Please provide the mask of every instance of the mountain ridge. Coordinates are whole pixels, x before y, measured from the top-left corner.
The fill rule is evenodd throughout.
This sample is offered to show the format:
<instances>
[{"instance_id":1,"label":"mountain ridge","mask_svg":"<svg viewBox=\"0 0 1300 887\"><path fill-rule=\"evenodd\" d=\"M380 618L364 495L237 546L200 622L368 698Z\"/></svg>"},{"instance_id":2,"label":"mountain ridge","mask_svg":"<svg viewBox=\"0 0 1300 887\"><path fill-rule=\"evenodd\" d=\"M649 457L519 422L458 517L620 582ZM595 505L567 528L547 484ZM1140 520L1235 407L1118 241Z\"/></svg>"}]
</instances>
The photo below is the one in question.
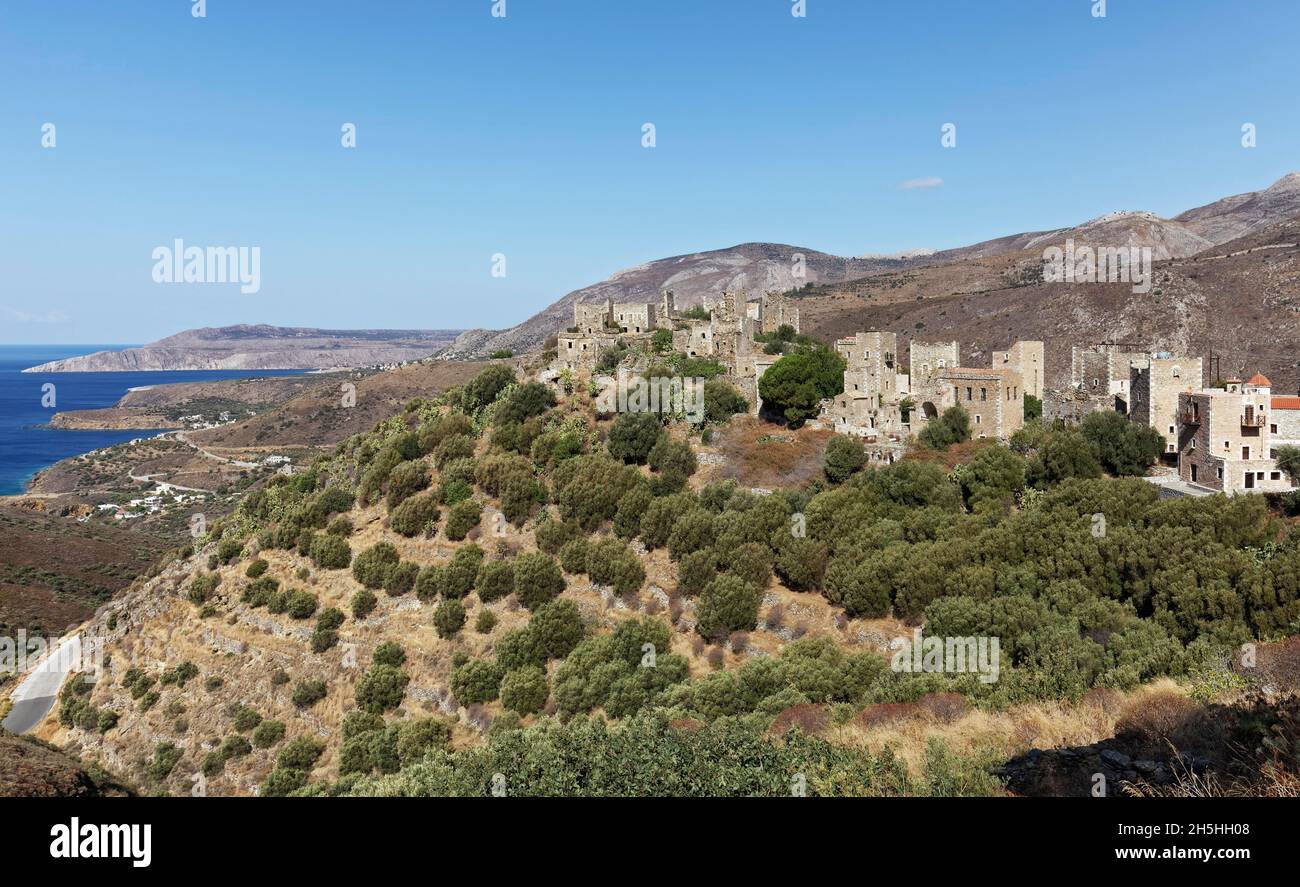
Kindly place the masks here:
<instances>
[{"instance_id":1,"label":"mountain ridge","mask_svg":"<svg viewBox=\"0 0 1300 887\"><path fill-rule=\"evenodd\" d=\"M1155 261L1187 258L1300 215L1300 171L1286 174L1262 190L1225 197L1167 219L1147 210L1114 211L1069 227L1020 232L942 251L908 251L898 257L877 256L841 257L806 247L753 241L718 250L696 252L649 261L614 273L607 279L569 293L521 323L503 330L472 329L459 336L443 355L454 357L479 357L501 348L521 352L540 346L544 339L571 325L573 303L604 300L658 302L661 290L672 290L679 306L697 305L705 297L718 297L725 289L742 289L750 299L772 290L784 291L948 265L960 266L965 263L1021 253L1072 238L1104 245L1150 247ZM805 275L797 278L789 272L796 254L805 255ZM979 277L979 269L972 269L971 277Z\"/></svg>"}]
</instances>

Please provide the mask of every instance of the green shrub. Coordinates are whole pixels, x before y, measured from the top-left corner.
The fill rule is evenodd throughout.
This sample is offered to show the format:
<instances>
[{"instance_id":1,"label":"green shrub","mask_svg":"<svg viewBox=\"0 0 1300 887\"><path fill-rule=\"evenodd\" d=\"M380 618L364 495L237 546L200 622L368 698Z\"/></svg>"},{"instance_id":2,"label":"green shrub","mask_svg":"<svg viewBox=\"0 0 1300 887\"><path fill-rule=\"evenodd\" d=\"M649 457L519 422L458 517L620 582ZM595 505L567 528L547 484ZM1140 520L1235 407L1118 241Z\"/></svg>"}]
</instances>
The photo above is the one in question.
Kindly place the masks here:
<instances>
[{"instance_id":1,"label":"green shrub","mask_svg":"<svg viewBox=\"0 0 1300 887\"><path fill-rule=\"evenodd\" d=\"M339 628L344 622L346 617L342 611L336 608L330 607L320 612L317 618L317 622L316 626L317 630L333 630Z\"/></svg>"},{"instance_id":2,"label":"green shrub","mask_svg":"<svg viewBox=\"0 0 1300 887\"><path fill-rule=\"evenodd\" d=\"M613 586L615 593L621 596L630 594L639 590L645 579L645 571L639 558L620 540L613 538L606 538L592 545L587 558L588 572L594 584Z\"/></svg>"},{"instance_id":3,"label":"green shrub","mask_svg":"<svg viewBox=\"0 0 1300 887\"><path fill-rule=\"evenodd\" d=\"M254 731L252 739L252 743L256 748L263 749L269 748L279 743L285 735L285 723L275 720L268 720L260 723Z\"/></svg>"},{"instance_id":4,"label":"green shrub","mask_svg":"<svg viewBox=\"0 0 1300 887\"><path fill-rule=\"evenodd\" d=\"M614 532L622 539L632 539L640 534L642 516L654 498L648 485L638 485L629 490L619 502L613 521Z\"/></svg>"},{"instance_id":5,"label":"green shrub","mask_svg":"<svg viewBox=\"0 0 1300 887\"><path fill-rule=\"evenodd\" d=\"M392 530L403 536L410 537L429 533L434 527L440 515L435 494L425 493L407 499L390 513L389 524Z\"/></svg>"},{"instance_id":6,"label":"green shrub","mask_svg":"<svg viewBox=\"0 0 1300 887\"><path fill-rule=\"evenodd\" d=\"M648 462L652 470L665 474L673 473L686 477L693 475L697 468L697 458L688 442L675 440L664 434L649 453Z\"/></svg>"},{"instance_id":7,"label":"green shrub","mask_svg":"<svg viewBox=\"0 0 1300 887\"><path fill-rule=\"evenodd\" d=\"M730 550L727 560L727 569L747 583L761 590L766 588L771 577L773 561L771 550L761 543L749 542Z\"/></svg>"},{"instance_id":8,"label":"green shrub","mask_svg":"<svg viewBox=\"0 0 1300 887\"><path fill-rule=\"evenodd\" d=\"M775 569L787 586L796 590L805 590L819 587L824 573L829 555L829 550L825 543L806 537L795 537L779 534L780 541L776 551Z\"/></svg>"},{"instance_id":9,"label":"green shrub","mask_svg":"<svg viewBox=\"0 0 1300 887\"><path fill-rule=\"evenodd\" d=\"M865 466L867 460L867 456L863 440L859 437L836 434L828 442L824 457L823 468L826 478L832 483L837 484L842 483Z\"/></svg>"},{"instance_id":10,"label":"green shrub","mask_svg":"<svg viewBox=\"0 0 1300 887\"><path fill-rule=\"evenodd\" d=\"M277 767L269 773L259 790L259 797L282 797L304 787L307 782L307 771Z\"/></svg>"},{"instance_id":11,"label":"green shrub","mask_svg":"<svg viewBox=\"0 0 1300 887\"><path fill-rule=\"evenodd\" d=\"M252 750L252 746L248 739L241 735L234 735L227 738L222 744L218 752L224 760L229 760L248 755Z\"/></svg>"},{"instance_id":12,"label":"green shrub","mask_svg":"<svg viewBox=\"0 0 1300 887\"><path fill-rule=\"evenodd\" d=\"M276 762L278 768L307 771L311 769L319 759L325 750L324 744L306 737L301 737L291 741L284 745L277 756Z\"/></svg>"},{"instance_id":13,"label":"green shrub","mask_svg":"<svg viewBox=\"0 0 1300 887\"><path fill-rule=\"evenodd\" d=\"M495 614L490 610L485 608L481 610L476 618L475 625L475 631L480 634L489 634L497 624L498 620Z\"/></svg>"},{"instance_id":14,"label":"green shrub","mask_svg":"<svg viewBox=\"0 0 1300 887\"><path fill-rule=\"evenodd\" d=\"M1164 437L1156 430L1148 426L1131 422L1125 417L1113 411L1098 411L1089 414L1081 423L1080 430L1085 439L1091 443L1104 469L1114 476L1142 476L1164 450Z\"/></svg>"},{"instance_id":15,"label":"green shrub","mask_svg":"<svg viewBox=\"0 0 1300 887\"><path fill-rule=\"evenodd\" d=\"M512 562L508 560L485 561L480 565L476 579L477 592L480 600L485 604L509 595L514 589L514 568Z\"/></svg>"},{"instance_id":16,"label":"green shrub","mask_svg":"<svg viewBox=\"0 0 1300 887\"><path fill-rule=\"evenodd\" d=\"M562 547L569 542L583 535L583 530L576 522L556 520L546 514L539 522L534 534L537 546L543 552L554 555L561 551Z\"/></svg>"},{"instance_id":17,"label":"green shrub","mask_svg":"<svg viewBox=\"0 0 1300 887\"><path fill-rule=\"evenodd\" d=\"M385 583L384 588L389 595L397 597L409 593L414 587L420 572L419 566L412 562L400 562L392 568Z\"/></svg>"},{"instance_id":18,"label":"green shrub","mask_svg":"<svg viewBox=\"0 0 1300 887\"><path fill-rule=\"evenodd\" d=\"M719 639L736 631L751 631L756 628L758 612L762 601L762 591L734 576L724 575L713 580L700 595L697 611L697 632L707 639Z\"/></svg>"},{"instance_id":19,"label":"green shrub","mask_svg":"<svg viewBox=\"0 0 1300 887\"><path fill-rule=\"evenodd\" d=\"M312 652L317 654L322 653L334 647L338 642L339 636L337 631L332 629L325 629L317 628L313 633L310 640L310 648Z\"/></svg>"},{"instance_id":20,"label":"green shrub","mask_svg":"<svg viewBox=\"0 0 1300 887\"><path fill-rule=\"evenodd\" d=\"M400 667L406 662L407 657L401 646L391 641L386 641L379 644L372 655L373 664Z\"/></svg>"},{"instance_id":21,"label":"green shrub","mask_svg":"<svg viewBox=\"0 0 1300 887\"><path fill-rule=\"evenodd\" d=\"M826 346L817 343L780 358L765 371L759 382L759 395L767 412L782 418L792 426L798 426L808 419L816 415L822 400L834 397L843 391L843 375L846 364L843 358Z\"/></svg>"},{"instance_id":22,"label":"green shrub","mask_svg":"<svg viewBox=\"0 0 1300 887\"><path fill-rule=\"evenodd\" d=\"M183 756L182 750L170 742L161 742L156 745L153 757L146 766L146 772L149 777L156 782L161 782L167 778Z\"/></svg>"},{"instance_id":23,"label":"green shrub","mask_svg":"<svg viewBox=\"0 0 1300 887\"><path fill-rule=\"evenodd\" d=\"M970 436L969 416L961 406L955 405L945 410L942 415L929 421L918 436L920 442L933 449L944 449L951 445L969 440Z\"/></svg>"},{"instance_id":24,"label":"green shrub","mask_svg":"<svg viewBox=\"0 0 1300 887\"><path fill-rule=\"evenodd\" d=\"M326 684L323 680L313 679L311 680L301 681L296 685L292 695L292 700L295 705L301 707L309 707L327 696Z\"/></svg>"},{"instance_id":25,"label":"green shrub","mask_svg":"<svg viewBox=\"0 0 1300 887\"><path fill-rule=\"evenodd\" d=\"M260 558L251 562L248 566L245 572L247 577L255 579L263 575L269 567L268 561Z\"/></svg>"},{"instance_id":26,"label":"green shrub","mask_svg":"<svg viewBox=\"0 0 1300 887\"><path fill-rule=\"evenodd\" d=\"M174 685L182 688L191 679L198 676L199 670L193 662L187 660L171 668L164 671L160 677L160 682L164 685Z\"/></svg>"},{"instance_id":27,"label":"green shrub","mask_svg":"<svg viewBox=\"0 0 1300 887\"><path fill-rule=\"evenodd\" d=\"M503 707L522 715L534 714L542 709L549 695L549 686L546 673L543 669L534 666L506 673L500 683L499 694Z\"/></svg>"},{"instance_id":28,"label":"green shrub","mask_svg":"<svg viewBox=\"0 0 1300 887\"><path fill-rule=\"evenodd\" d=\"M201 604L209 600L220 583L220 575L216 573L200 573L190 584L188 595L189 600L196 604Z\"/></svg>"},{"instance_id":29,"label":"green shrub","mask_svg":"<svg viewBox=\"0 0 1300 887\"><path fill-rule=\"evenodd\" d=\"M352 564L352 572L355 579L368 589L383 588L388 581L391 573L401 560L395 546L386 542L380 542L359 554Z\"/></svg>"},{"instance_id":30,"label":"green shrub","mask_svg":"<svg viewBox=\"0 0 1300 887\"><path fill-rule=\"evenodd\" d=\"M428 487L430 480L429 471L422 461L406 461L395 466L389 475L388 482L387 504L390 511L396 508L413 495ZM471 440L470 452L472 455L473 445Z\"/></svg>"},{"instance_id":31,"label":"green shrub","mask_svg":"<svg viewBox=\"0 0 1300 887\"><path fill-rule=\"evenodd\" d=\"M494 424L505 425L524 422L528 418L539 415L556 404L555 395L548 386L535 382L528 382L514 388L498 405L493 417Z\"/></svg>"},{"instance_id":32,"label":"green shrub","mask_svg":"<svg viewBox=\"0 0 1300 887\"><path fill-rule=\"evenodd\" d=\"M534 610L559 595L565 589L565 580L558 566L550 556L540 552L530 552L515 559L515 593L520 603L530 610Z\"/></svg>"},{"instance_id":33,"label":"green shrub","mask_svg":"<svg viewBox=\"0 0 1300 887\"><path fill-rule=\"evenodd\" d=\"M490 702L498 697L500 685L504 675L502 670L496 663L485 660L472 660L457 668L453 669L450 681L450 687L454 697L461 705L470 705Z\"/></svg>"},{"instance_id":34,"label":"green shrub","mask_svg":"<svg viewBox=\"0 0 1300 887\"><path fill-rule=\"evenodd\" d=\"M567 656L581 641L585 633L585 626L577 606L573 601L558 599L540 606L533 615L527 629L536 648L544 658L558 659ZM497 659L501 661L500 651Z\"/></svg>"},{"instance_id":35,"label":"green shrub","mask_svg":"<svg viewBox=\"0 0 1300 887\"><path fill-rule=\"evenodd\" d=\"M450 638L460 631L466 620L465 610L459 599L445 600L436 607L432 617L433 623L439 636L443 638Z\"/></svg>"},{"instance_id":36,"label":"green shrub","mask_svg":"<svg viewBox=\"0 0 1300 887\"><path fill-rule=\"evenodd\" d=\"M619 414L609 432L607 439L607 446L611 455L615 458L629 463L644 464L650 456L651 451L664 433L661 419L657 414L646 412L630 412Z\"/></svg>"},{"instance_id":37,"label":"green shrub","mask_svg":"<svg viewBox=\"0 0 1300 887\"><path fill-rule=\"evenodd\" d=\"M286 612L293 619L306 619L315 614L318 606L318 601L316 596L304 590L295 590L288 597Z\"/></svg>"},{"instance_id":38,"label":"green shrub","mask_svg":"<svg viewBox=\"0 0 1300 887\"><path fill-rule=\"evenodd\" d=\"M241 706L236 713L234 719L234 726L235 730L242 733L256 728L262 721L262 716L255 710L246 706Z\"/></svg>"},{"instance_id":39,"label":"green shrub","mask_svg":"<svg viewBox=\"0 0 1300 887\"><path fill-rule=\"evenodd\" d=\"M706 421L720 423L728 421L732 415L748 412L749 408L748 401L730 384L719 377L704 382L704 411Z\"/></svg>"},{"instance_id":40,"label":"green shrub","mask_svg":"<svg viewBox=\"0 0 1300 887\"><path fill-rule=\"evenodd\" d=\"M584 536L565 543L559 550L559 557L562 568L565 572L572 574L586 574L588 560L591 550L591 543Z\"/></svg>"},{"instance_id":41,"label":"green shrub","mask_svg":"<svg viewBox=\"0 0 1300 887\"><path fill-rule=\"evenodd\" d=\"M479 525L482 511L482 506L475 500L470 499L457 503L450 509L444 529L447 538L452 541L461 541L466 538L469 532Z\"/></svg>"},{"instance_id":42,"label":"green shrub","mask_svg":"<svg viewBox=\"0 0 1300 887\"><path fill-rule=\"evenodd\" d=\"M352 562L351 550L345 538L340 535L324 534L314 536L310 548L310 556L313 563L318 569L346 569Z\"/></svg>"},{"instance_id":43,"label":"green shrub","mask_svg":"<svg viewBox=\"0 0 1300 887\"><path fill-rule=\"evenodd\" d=\"M352 598L350 603L350 607L353 617L358 620L365 619L375 608L377 604L377 598L371 591L364 589L357 592Z\"/></svg>"},{"instance_id":44,"label":"green shrub","mask_svg":"<svg viewBox=\"0 0 1300 887\"><path fill-rule=\"evenodd\" d=\"M392 665L376 663L358 681L356 687L356 698L358 706L363 710L375 714L380 714L401 704L409 679L405 672Z\"/></svg>"},{"instance_id":45,"label":"green shrub","mask_svg":"<svg viewBox=\"0 0 1300 887\"><path fill-rule=\"evenodd\" d=\"M707 548L687 554L680 559L677 566L678 578L678 588L682 593L692 596L700 594L708 584L718 576L718 557L715 549Z\"/></svg>"},{"instance_id":46,"label":"green shrub","mask_svg":"<svg viewBox=\"0 0 1300 887\"><path fill-rule=\"evenodd\" d=\"M708 510L701 507L695 506L679 516L668 537L667 543L670 555L675 561L694 551L712 546L715 540L714 517Z\"/></svg>"}]
</instances>

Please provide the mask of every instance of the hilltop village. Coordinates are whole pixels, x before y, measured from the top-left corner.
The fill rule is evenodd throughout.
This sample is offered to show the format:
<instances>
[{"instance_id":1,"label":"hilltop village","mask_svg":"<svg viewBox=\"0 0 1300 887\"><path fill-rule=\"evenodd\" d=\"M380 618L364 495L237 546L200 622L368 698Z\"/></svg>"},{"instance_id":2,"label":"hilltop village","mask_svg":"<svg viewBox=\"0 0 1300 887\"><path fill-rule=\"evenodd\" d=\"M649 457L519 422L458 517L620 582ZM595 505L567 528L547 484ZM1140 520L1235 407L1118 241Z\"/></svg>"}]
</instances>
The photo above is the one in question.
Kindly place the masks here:
<instances>
[{"instance_id":1,"label":"hilltop village","mask_svg":"<svg viewBox=\"0 0 1300 887\"><path fill-rule=\"evenodd\" d=\"M958 405L967 414L972 437L1008 441L1032 417L1077 424L1092 412L1113 411L1160 434L1164 441L1159 464L1168 474L1176 471L1175 492L1197 494L1240 491L1287 492L1294 486L1276 460L1279 447L1300 445L1300 396L1274 395L1270 380L1258 372L1248 379L1206 380L1204 359L1137 344L1101 343L1072 346L1069 385L1053 389L1046 384L1043 341L1016 341L991 354L990 366L963 365L960 342L911 340L904 367L895 331L867 330L835 340L834 349L844 363L842 392L823 401L808 425L862 438L871 461L891 463L903 457L908 441L947 410ZM706 359L721 367L722 377L744 397L753 416L765 415L759 386L764 375L782 356L781 345L800 335L799 311L789 294L769 293L754 301L737 292L693 308L678 310L672 292L663 292L659 303L625 302L574 303L574 324L555 338L539 380L557 386L612 383L616 371L646 374L654 369L654 354L671 351L689 359Z\"/></svg>"}]
</instances>

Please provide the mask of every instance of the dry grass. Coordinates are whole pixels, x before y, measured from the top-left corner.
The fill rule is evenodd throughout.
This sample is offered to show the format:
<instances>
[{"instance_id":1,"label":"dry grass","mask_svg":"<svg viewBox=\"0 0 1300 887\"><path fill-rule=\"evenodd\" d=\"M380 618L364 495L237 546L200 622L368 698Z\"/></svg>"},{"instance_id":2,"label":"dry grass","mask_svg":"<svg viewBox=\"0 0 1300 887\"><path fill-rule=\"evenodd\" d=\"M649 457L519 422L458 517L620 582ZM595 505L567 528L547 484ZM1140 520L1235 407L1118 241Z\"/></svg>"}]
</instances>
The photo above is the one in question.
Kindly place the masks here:
<instances>
[{"instance_id":1,"label":"dry grass","mask_svg":"<svg viewBox=\"0 0 1300 887\"><path fill-rule=\"evenodd\" d=\"M724 465L706 467L702 473L704 480L734 479L744 487L771 488L782 486L801 486L821 475L826 445L832 436L832 432L805 427L795 430L780 427L749 417L737 416L715 433L712 447L703 448L706 453L711 450L724 457Z\"/></svg>"},{"instance_id":2,"label":"dry grass","mask_svg":"<svg viewBox=\"0 0 1300 887\"><path fill-rule=\"evenodd\" d=\"M918 774L927 744L933 739L938 739L959 755L976 754L990 749L1003 761L1033 749L1088 745L1115 735L1117 712L1100 703L1100 696L1074 705L1067 702L1045 701L1022 704L998 712L971 708L958 716L946 700L935 699L949 694L932 694L913 704L887 703L868 707L846 726L830 728L826 735L834 740L879 751L889 746ZM1149 698L1182 693L1177 684L1168 678L1121 695L1128 708L1139 707Z\"/></svg>"}]
</instances>

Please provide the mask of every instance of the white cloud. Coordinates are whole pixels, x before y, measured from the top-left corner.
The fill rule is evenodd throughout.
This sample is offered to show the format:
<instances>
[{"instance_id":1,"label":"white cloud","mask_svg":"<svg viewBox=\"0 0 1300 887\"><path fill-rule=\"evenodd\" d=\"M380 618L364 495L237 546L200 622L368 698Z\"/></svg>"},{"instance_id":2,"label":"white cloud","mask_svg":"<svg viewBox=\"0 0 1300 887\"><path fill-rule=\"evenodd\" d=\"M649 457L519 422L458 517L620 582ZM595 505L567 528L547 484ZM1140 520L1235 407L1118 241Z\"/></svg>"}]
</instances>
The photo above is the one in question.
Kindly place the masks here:
<instances>
[{"instance_id":1,"label":"white cloud","mask_svg":"<svg viewBox=\"0 0 1300 887\"><path fill-rule=\"evenodd\" d=\"M922 178L910 179L901 183L900 187L904 190L927 189L937 188L943 184L943 179L938 177L924 177Z\"/></svg>"},{"instance_id":2,"label":"white cloud","mask_svg":"<svg viewBox=\"0 0 1300 887\"><path fill-rule=\"evenodd\" d=\"M0 310L18 322L41 324L55 324L67 322L70 318L64 311L54 311L43 314L35 314L1 305Z\"/></svg>"}]
</instances>

